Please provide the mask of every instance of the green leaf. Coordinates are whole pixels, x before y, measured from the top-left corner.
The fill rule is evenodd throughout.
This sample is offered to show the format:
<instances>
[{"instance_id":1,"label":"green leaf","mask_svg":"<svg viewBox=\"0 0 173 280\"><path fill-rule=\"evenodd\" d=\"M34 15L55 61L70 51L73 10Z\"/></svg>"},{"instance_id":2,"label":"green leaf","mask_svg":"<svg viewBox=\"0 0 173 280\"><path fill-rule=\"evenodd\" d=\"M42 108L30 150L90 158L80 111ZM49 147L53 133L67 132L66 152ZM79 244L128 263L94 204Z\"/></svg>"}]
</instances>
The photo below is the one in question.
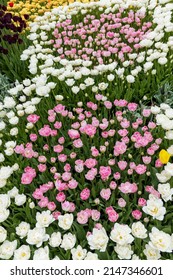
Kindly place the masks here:
<instances>
[{"instance_id":1,"label":"green leaf","mask_svg":"<svg viewBox=\"0 0 173 280\"><path fill-rule=\"evenodd\" d=\"M33 218L31 212L31 210L28 204L28 202L25 208L25 211L28 222L32 223Z\"/></svg>"},{"instance_id":2,"label":"green leaf","mask_svg":"<svg viewBox=\"0 0 173 280\"><path fill-rule=\"evenodd\" d=\"M106 252L104 252L96 251L97 255L98 253L98 258L101 260L110 260L110 256L107 251L106 249Z\"/></svg>"},{"instance_id":3,"label":"green leaf","mask_svg":"<svg viewBox=\"0 0 173 280\"><path fill-rule=\"evenodd\" d=\"M77 238L81 241L85 239L86 239L86 233L82 225L80 225L75 222L74 221L73 226L74 226L77 233Z\"/></svg>"}]
</instances>

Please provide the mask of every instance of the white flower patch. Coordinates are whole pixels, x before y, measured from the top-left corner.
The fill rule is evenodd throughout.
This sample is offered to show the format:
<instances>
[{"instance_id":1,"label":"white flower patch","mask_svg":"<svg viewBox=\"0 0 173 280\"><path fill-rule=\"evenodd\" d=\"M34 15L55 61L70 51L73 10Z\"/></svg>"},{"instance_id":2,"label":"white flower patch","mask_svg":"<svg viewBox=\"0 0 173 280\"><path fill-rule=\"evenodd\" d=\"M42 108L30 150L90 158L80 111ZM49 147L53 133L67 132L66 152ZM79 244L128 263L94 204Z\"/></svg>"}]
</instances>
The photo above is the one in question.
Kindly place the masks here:
<instances>
[{"instance_id":1,"label":"white flower patch","mask_svg":"<svg viewBox=\"0 0 173 280\"><path fill-rule=\"evenodd\" d=\"M75 248L71 249L72 259L75 260L82 260L86 257L87 251L88 250L84 249L79 245L78 244L77 248Z\"/></svg>"},{"instance_id":2,"label":"white flower patch","mask_svg":"<svg viewBox=\"0 0 173 280\"><path fill-rule=\"evenodd\" d=\"M133 251L131 249L131 245L127 244L129 245L124 245L124 246L117 244L114 248L114 249L117 254L119 259L123 260L127 260L131 259L131 257L133 253Z\"/></svg>"},{"instance_id":3,"label":"white flower patch","mask_svg":"<svg viewBox=\"0 0 173 280\"><path fill-rule=\"evenodd\" d=\"M31 253L30 246L28 245L23 245L21 246L17 249L14 251L14 258L12 259L17 260L29 260L31 255Z\"/></svg>"},{"instance_id":4,"label":"white flower patch","mask_svg":"<svg viewBox=\"0 0 173 280\"><path fill-rule=\"evenodd\" d=\"M21 239L27 236L28 233L30 229L30 224L26 222L21 222L16 228L16 233Z\"/></svg>"},{"instance_id":5,"label":"white flower patch","mask_svg":"<svg viewBox=\"0 0 173 280\"><path fill-rule=\"evenodd\" d=\"M158 190L161 195L163 200L166 202L170 200L172 201L173 189L173 188L171 188L169 183L165 183L167 184L158 184Z\"/></svg>"},{"instance_id":6,"label":"white flower patch","mask_svg":"<svg viewBox=\"0 0 173 280\"><path fill-rule=\"evenodd\" d=\"M151 242L150 240L149 245L153 248L162 252L172 252L173 248L171 236L168 234L162 231L160 231L155 227L153 227L151 233L149 235Z\"/></svg>"},{"instance_id":7,"label":"white flower patch","mask_svg":"<svg viewBox=\"0 0 173 280\"><path fill-rule=\"evenodd\" d=\"M87 236L87 240L91 250L99 250L101 252L105 252L106 250L109 238L108 237L105 229L103 227L100 229L94 228L92 232L92 233Z\"/></svg>"},{"instance_id":8,"label":"white flower patch","mask_svg":"<svg viewBox=\"0 0 173 280\"><path fill-rule=\"evenodd\" d=\"M47 241L49 239L49 235L47 234L46 233L45 228L35 228L33 229L28 231L26 242L31 245L36 245L36 247L40 247L41 246L43 242Z\"/></svg>"},{"instance_id":9,"label":"white flower patch","mask_svg":"<svg viewBox=\"0 0 173 280\"><path fill-rule=\"evenodd\" d=\"M0 209L4 209L3 208L7 209L10 205L10 198L8 194L0 194Z\"/></svg>"},{"instance_id":10,"label":"white flower patch","mask_svg":"<svg viewBox=\"0 0 173 280\"><path fill-rule=\"evenodd\" d=\"M122 223L122 225L118 223L115 223L114 226L113 230L111 231L110 238L111 240L122 246L129 244L131 244L132 243L134 239L132 235L131 234L131 230L129 226L124 224L124 226Z\"/></svg>"},{"instance_id":11,"label":"white flower patch","mask_svg":"<svg viewBox=\"0 0 173 280\"><path fill-rule=\"evenodd\" d=\"M164 218L165 213L166 215L166 209L167 208L163 207L163 202L162 200L157 198L150 194L149 196L149 200L147 200L147 205L142 208L145 213L152 216L154 220L155 219L162 221Z\"/></svg>"},{"instance_id":12,"label":"white flower patch","mask_svg":"<svg viewBox=\"0 0 173 280\"><path fill-rule=\"evenodd\" d=\"M147 244L146 243L145 247L144 251L143 251L148 261L149 260L156 260L160 259L161 255L160 256L160 252L159 250L154 248Z\"/></svg>"},{"instance_id":13,"label":"white flower patch","mask_svg":"<svg viewBox=\"0 0 173 280\"><path fill-rule=\"evenodd\" d=\"M12 188L12 189L8 191L8 194L10 198L15 198L15 196L17 196L19 192L19 190L15 187Z\"/></svg>"},{"instance_id":14,"label":"white flower patch","mask_svg":"<svg viewBox=\"0 0 173 280\"><path fill-rule=\"evenodd\" d=\"M47 246L43 248L39 248L38 250L35 250L33 258L33 260L47 260L51 259L49 257L49 247Z\"/></svg>"},{"instance_id":15,"label":"white flower patch","mask_svg":"<svg viewBox=\"0 0 173 280\"><path fill-rule=\"evenodd\" d=\"M143 239L147 237L147 230L143 224L139 221L137 222L132 224L132 232L133 236L139 238Z\"/></svg>"},{"instance_id":16,"label":"white flower patch","mask_svg":"<svg viewBox=\"0 0 173 280\"><path fill-rule=\"evenodd\" d=\"M60 232L55 232L53 233L52 233L49 239L49 244L50 246L56 248L54 247L59 247L62 241L61 234Z\"/></svg>"},{"instance_id":17,"label":"white flower patch","mask_svg":"<svg viewBox=\"0 0 173 280\"><path fill-rule=\"evenodd\" d=\"M164 183L166 183L169 179L170 181L171 175L164 170L162 171L160 172L162 173L156 173L156 177L158 178L159 182Z\"/></svg>"},{"instance_id":18,"label":"white flower patch","mask_svg":"<svg viewBox=\"0 0 173 280\"><path fill-rule=\"evenodd\" d=\"M99 256L95 253L89 252L87 252L87 254L84 260L99 260L98 257Z\"/></svg>"},{"instance_id":19,"label":"white flower patch","mask_svg":"<svg viewBox=\"0 0 173 280\"><path fill-rule=\"evenodd\" d=\"M51 213L52 212L48 210L46 211L40 212L42 213L37 212L36 216L37 224L36 222L36 227L40 228L44 228L49 226L55 219L53 217Z\"/></svg>"},{"instance_id":20,"label":"white flower patch","mask_svg":"<svg viewBox=\"0 0 173 280\"><path fill-rule=\"evenodd\" d=\"M4 242L5 241L7 236L7 232L5 228L1 226L0 227L0 243Z\"/></svg>"},{"instance_id":21,"label":"white flower patch","mask_svg":"<svg viewBox=\"0 0 173 280\"><path fill-rule=\"evenodd\" d=\"M0 258L4 260L8 260L9 259L13 256L14 252L17 247L17 240L15 240L11 242L7 240L5 240L0 247Z\"/></svg>"},{"instance_id":22,"label":"white flower patch","mask_svg":"<svg viewBox=\"0 0 173 280\"><path fill-rule=\"evenodd\" d=\"M60 215L58 218L58 223L59 227L65 230L66 230L70 229L73 222L73 214L67 214L63 215Z\"/></svg>"},{"instance_id":23,"label":"white flower patch","mask_svg":"<svg viewBox=\"0 0 173 280\"><path fill-rule=\"evenodd\" d=\"M71 233L67 233L69 234L64 234L63 237L62 242L60 247L64 249L64 250L68 250L73 248L75 246L76 242L76 236Z\"/></svg>"},{"instance_id":24,"label":"white flower patch","mask_svg":"<svg viewBox=\"0 0 173 280\"><path fill-rule=\"evenodd\" d=\"M0 223L4 222L9 216L10 212L8 209L4 208L0 209Z\"/></svg>"},{"instance_id":25,"label":"white flower patch","mask_svg":"<svg viewBox=\"0 0 173 280\"><path fill-rule=\"evenodd\" d=\"M25 204L26 200L26 195L24 194L19 194L15 196L15 203L17 206L21 206L21 205Z\"/></svg>"},{"instance_id":26,"label":"white flower patch","mask_svg":"<svg viewBox=\"0 0 173 280\"><path fill-rule=\"evenodd\" d=\"M0 194L0 223L4 222L9 216L10 212L8 208L9 207L11 203L10 198L8 194Z\"/></svg>"},{"instance_id":27,"label":"white flower patch","mask_svg":"<svg viewBox=\"0 0 173 280\"><path fill-rule=\"evenodd\" d=\"M0 188L2 188L6 185L7 181L7 179L11 176L13 172L13 168L9 166L2 166L0 169Z\"/></svg>"}]
</instances>

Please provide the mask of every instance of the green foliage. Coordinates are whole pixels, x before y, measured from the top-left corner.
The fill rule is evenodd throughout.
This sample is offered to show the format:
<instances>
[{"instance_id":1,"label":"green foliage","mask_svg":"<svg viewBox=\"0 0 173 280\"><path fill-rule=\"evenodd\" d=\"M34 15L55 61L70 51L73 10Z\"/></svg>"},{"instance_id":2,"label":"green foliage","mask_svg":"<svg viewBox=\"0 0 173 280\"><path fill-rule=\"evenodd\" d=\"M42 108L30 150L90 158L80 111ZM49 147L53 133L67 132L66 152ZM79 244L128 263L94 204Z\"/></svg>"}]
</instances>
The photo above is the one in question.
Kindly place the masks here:
<instances>
[{"instance_id":1,"label":"green foliage","mask_svg":"<svg viewBox=\"0 0 173 280\"><path fill-rule=\"evenodd\" d=\"M20 60L20 56L24 50L25 49L27 48L29 44L29 40L25 37L28 35L24 34L21 37L23 41L23 43L21 44L8 45L8 53L7 55L3 54L0 54L0 67L2 74L7 76L11 82L15 82L17 80L20 82L26 78L28 78L30 77L28 69L28 64L27 62L23 63L24 62Z\"/></svg>"},{"instance_id":2,"label":"green foliage","mask_svg":"<svg viewBox=\"0 0 173 280\"><path fill-rule=\"evenodd\" d=\"M2 101L7 94L8 96L8 91L13 85L10 81L7 76L6 76L1 73L0 74L0 101Z\"/></svg>"},{"instance_id":3,"label":"green foliage","mask_svg":"<svg viewBox=\"0 0 173 280\"><path fill-rule=\"evenodd\" d=\"M158 104L165 103L169 104L171 107L173 104L173 79L170 83L168 82L165 83L159 87L157 92L156 93L153 97L153 101Z\"/></svg>"},{"instance_id":4,"label":"green foliage","mask_svg":"<svg viewBox=\"0 0 173 280\"><path fill-rule=\"evenodd\" d=\"M1 0L1 4L3 5L7 5L8 1L9 0Z\"/></svg>"}]
</instances>

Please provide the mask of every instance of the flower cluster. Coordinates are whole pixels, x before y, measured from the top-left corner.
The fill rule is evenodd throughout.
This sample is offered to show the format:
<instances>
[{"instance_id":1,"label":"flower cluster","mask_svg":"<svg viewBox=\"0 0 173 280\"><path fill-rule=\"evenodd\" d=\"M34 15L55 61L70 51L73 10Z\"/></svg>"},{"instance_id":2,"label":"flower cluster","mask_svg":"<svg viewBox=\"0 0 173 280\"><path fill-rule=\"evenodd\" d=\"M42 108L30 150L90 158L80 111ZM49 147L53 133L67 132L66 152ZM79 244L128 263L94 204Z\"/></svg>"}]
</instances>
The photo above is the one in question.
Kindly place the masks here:
<instances>
[{"instance_id":1,"label":"flower cluster","mask_svg":"<svg viewBox=\"0 0 173 280\"><path fill-rule=\"evenodd\" d=\"M27 13L29 16L29 18L28 23L33 22L37 16L41 16L42 15L46 12L49 11L54 8L57 8L57 5L62 6L67 5L74 2L74 0L61 0L57 2L56 0L28 0L22 1L18 0L8 1L7 7L8 11L14 14L23 18ZM84 2L88 2L88 0L83 0L79 2L81 2L86 3Z\"/></svg>"},{"instance_id":2,"label":"flower cluster","mask_svg":"<svg viewBox=\"0 0 173 280\"><path fill-rule=\"evenodd\" d=\"M8 93L7 91L12 87L14 87L14 86L6 76L0 73L0 86L1 84L0 89L0 101L3 101L4 97L9 94Z\"/></svg>"},{"instance_id":3,"label":"flower cluster","mask_svg":"<svg viewBox=\"0 0 173 280\"><path fill-rule=\"evenodd\" d=\"M145 16L145 14L138 11L136 13L133 11L126 12L122 9L119 9L118 13L114 14L110 13L108 14L102 13L99 19L94 15L86 15L80 23L74 25L71 19L67 19L64 21L57 24L54 33L55 38L54 46L61 58L69 60L82 59L89 62L87 66L89 66L93 64L98 65L107 63L108 58L114 61L116 56L121 62L125 62L126 54L129 54L141 48L140 42L144 39L149 31L152 24L151 22L142 23L142 20ZM124 42L124 37L128 40ZM133 60L128 62L132 64ZM132 26L130 29L130 23Z\"/></svg>"},{"instance_id":4,"label":"flower cluster","mask_svg":"<svg viewBox=\"0 0 173 280\"><path fill-rule=\"evenodd\" d=\"M164 169L159 173L156 173L157 179L159 180L158 189L158 190L161 195L162 199L166 202L172 200L173 189L171 187L171 179L173 175L172 169L173 165L170 161L171 161L171 157L173 156L173 145L169 145L169 147L167 143L167 151L163 149L160 153L160 158L164 165ZM161 126L165 131L165 138L172 142L173 136L173 109L167 104L161 104L160 107L156 106L151 107L152 112L157 115L156 116L157 124Z\"/></svg>"},{"instance_id":5,"label":"flower cluster","mask_svg":"<svg viewBox=\"0 0 173 280\"><path fill-rule=\"evenodd\" d=\"M23 31L26 27L26 23L25 20L28 19L28 15L25 15L23 20L21 17L12 15L12 13L7 12L7 7L3 5L0 5L0 39L1 43L0 48L0 53L4 54L8 54L8 51L7 44L16 44L16 43L20 44L24 41L20 38L19 34L23 32Z\"/></svg>"},{"instance_id":6,"label":"flower cluster","mask_svg":"<svg viewBox=\"0 0 173 280\"><path fill-rule=\"evenodd\" d=\"M6 185L7 181L7 179L11 176L13 172L13 168L9 166L4 167L3 165L0 169L0 173L1 179L0 184L0 188L2 188ZM2 153L1 155L1 162L3 162L5 158L4 157ZM1 143L2 145L2 140Z\"/></svg>"},{"instance_id":7,"label":"flower cluster","mask_svg":"<svg viewBox=\"0 0 173 280\"><path fill-rule=\"evenodd\" d=\"M16 134L16 141L10 141L0 144L5 145L4 157L1 161L5 163L10 156L11 161L20 162L20 166L13 167L16 171L13 181L23 192L19 193L17 188L13 187L9 191L9 182L0 183L3 191L2 195L7 202L14 198L17 208L26 203L26 208L33 212L33 216L29 215L27 209L27 219L23 222L17 222L14 240L9 241L4 226L1 230L3 243L0 247L0 258L29 259L52 259L56 258L85 259L104 259L106 251L110 258L129 259L145 258L152 259L167 258L172 249L172 237L171 233L164 232L164 226L160 228L155 227L155 220L164 222L169 216L166 203L171 203L173 193L170 188L159 185L155 173L160 174L166 168L162 162L163 155L159 157L159 152L162 147L162 139L158 137L158 128L161 135L165 130L156 124L155 118L152 112L156 112L156 107L149 108L141 107L135 103L130 103L125 100L115 100L111 102L101 94L96 94L94 101L88 101L84 106L81 102L71 111L61 102L52 108L48 108L47 118L35 113L28 114L23 124L27 133L25 140ZM9 209L10 205L6 203L1 214L3 223L9 217ZM138 257L139 240L144 252ZM10 255L5 254L7 245L12 248ZM14 243L19 235L21 242L18 246ZM33 197L27 200L28 189ZM56 248L56 253L51 254L51 247ZM146 228L149 221L152 228ZM65 254L70 251L70 255Z\"/></svg>"},{"instance_id":8,"label":"flower cluster","mask_svg":"<svg viewBox=\"0 0 173 280\"><path fill-rule=\"evenodd\" d=\"M31 33L29 37L34 43L22 53L21 60L30 60L28 71L35 77L29 79L25 78L21 84L17 83L9 92L17 102L17 106L11 101L12 105L1 112L1 116L6 115L8 109L13 110L14 114L10 112L9 116L21 116L35 112L36 108L42 97L48 97L51 92L58 101L64 98L68 103L69 97L74 103L78 92L79 100L83 100L88 95L93 95L92 92L103 91L107 91L110 96L111 101L121 96L125 97L129 100L133 99L137 99L146 93L146 86L152 94L151 88L156 86L155 82L162 80L164 75L168 75L168 69L171 63L167 64L165 69L163 64L157 74L157 79L153 78L150 84L151 75L147 75L155 72L149 68L156 65L156 60L163 60L167 61L167 55L169 55L171 60L172 41L172 36L169 36L169 30L173 24L169 20L172 12L172 4L167 1L163 3L151 3L147 7L145 3L136 3L132 10L131 6L131 2L115 4L116 1L107 3L107 10L101 1L92 5L90 4L75 3L65 8L59 7L41 17L38 17L36 22L31 24ZM78 26L78 29L73 28L75 32L85 31L80 17L89 18L90 22L97 22L96 26L90 29L98 28L97 24L99 23L100 33L111 45L111 40L105 34L111 35L107 29L111 28L110 19L124 21L124 14L128 14L125 20L134 21L134 26L130 27L130 23L121 23L122 26L117 30L122 29L126 34L117 35L113 38L120 40L119 47L116 46L118 53L113 54L113 58L120 53L122 53L126 60L121 62L122 57L117 57L117 61L98 65L97 56L95 62L83 59L61 59L61 54L57 55L57 51L53 49L52 41L54 36L49 34L55 33L57 23L64 28ZM62 37L56 40L71 42L66 35L67 31L61 31L56 36ZM86 39L86 44L91 44L95 48L95 54L99 52L95 42L101 43L102 39L98 37L96 41L90 42ZM135 42L129 43L128 40L138 40L140 36L140 47L137 51L134 51ZM79 9L79 23L73 23L73 10L76 19L76 14ZM91 10L87 16L82 16L84 7ZM69 7L72 14L69 19L64 19ZM146 72L140 77L137 77L138 70ZM132 52L126 53L121 51L127 48L131 48ZM146 41L154 44L148 47L145 45ZM134 77L137 79L131 88L130 83L134 81ZM61 94L57 94L59 87L62 87ZM76 49L85 47L79 44ZM65 22L72 22L66 26ZM90 41L92 36L87 35ZM147 38L141 39L145 34ZM72 45L67 47L72 50ZM138 93L133 96L133 91ZM102 18L105 22L99 22ZM124 28L127 24L130 28ZM120 41L124 38L124 44ZM103 57L106 59L113 59L108 57ZM146 79L143 79L143 75L146 75ZM81 40L81 35L80 38L73 40ZM153 36L153 39L146 39ZM112 34L117 34L116 30ZM154 45L157 49L152 49ZM125 65L120 67L120 63ZM111 7L114 3L114 9ZM97 35L97 32L91 34ZM129 37L130 34L135 36ZM101 47L105 48L106 44ZM92 72L93 76L89 77ZM86 48L93 49L88 46ZM127 59L127 55L131 56ZM112 8L114 12L111 13ZM124 36L128 37L127 40ZM85 43L83 38L82 42ZM98 5L99 9L96 9Z\"/></svg>"},{"instance_id":9,"label":"flower cluster","mask_svg":"<svg viewBox=\"0 0 173 280\"><path fill-rule=\"evenodd\" d=\"M26 166L21 178L21 183L25 185L30 185L38 175L37 172L44 174L47 178L49 173L55 179L41 185L33 193L33 197L39 200L39 207L48 207L49 210L61 210L56 204L56 200L61 204L62 210L75 212L75 205L67 200L68 192L77 188L81 189L80 196L80 200L87 201L95 194L93 200L101 199L105 201L115 198L115 192L119 189L120 194L132 194L142 190L142 184L138 186L132 179L132 175L136 177L146 174L150 177L150 170L149 165L152 161L153 156L159 148L162 139L154 139L153 135L156 124L150 121L146 126L141 118L136 118L131 122L126 118L130 115L132 120L132 115L137 109L137 104L133 103L128 103L124 100L115 100L113 105L110 101L103 101L104 108L111 112L112 108L121 108L113 114L111 119L104 118L100 120L97 116L98 104L91 102L87 102L87 111L80 107L74 109L76 116L72 112L67 110L62 104L58 104L54 109L48 111L48 118L49 124L43 125L36 133L30 133L29 137L31 142L16 145L14 149L17 154L21 155L25 158L35 162L34 166ZM99 220L100 216L99 212L95 210L91 211L84 209L77 214L79 223L86 224L89 218ZM40 115L32 114L27 117L28 124L25 126L31 129L39 123ZM54 200L50 201L44 194L51 192L55 186L58 191ZM118 214L110 208L106 210L108 217L112 221L118 218ZM130 153L133 149L133 153L140 151L141 155L136 162L128 159L133 157ZM63 118L71 122L67 131L61 132L64 123ZM42 148L42 152L35 148L39 140L43 141ZM132 215L138 219L143 214L139 211L133 211ZM99 179L100 188L93 191L90 187L95 185ZM142 113L145 117L150 117L150 110L144 109ZM121 205L126 204L125 199L121 199L117 202ZM100 101L103 99L103 95L96 95L96 99ZM120 110L126 106L127 110L126 115ZM156 162L156 167L160 167L161 163ZM99 147L96 139L100 138ZM91 143L88 148L86 142ZM60 173L60 166L64 167ZM116 134L116 141L113 140ZM54 140L55 145L51 145ZM121 183L117 182L121 179ZM78 178L80 174L80 181Z\"/></svg>"},{"instance_id":10,"label":"flower cluster","mask_svg":"<svg viewBox=\"0 0 173 280\"><path fill-rule=\"evenodd\" d=\"M25 50L20 58L23 60L29 60L29 70L31 74L44 75L53 79L56 77L60 82L64 81L74 94L81 93L85 90L89 90L93 92L100 90L105 90L114 83L118 86L120 92L117 97L120 98L124 91L128 89L126 98L131 99L133 90L129 90L130 83L137 85L143 74L149 79L150 75L157 75L159 80L164 76L164 68L169 72L171 67L168 62L168 56L172 53L173 43L171 33L173 29L172 16L173 5L167 1L162 4L162 1L151 3L148 1L144 3L135 2L134 9L131 8L131 1L113 1L107 2L100 2L84 4L80 3L75 3L65 7L60 7L52 10L51 12L45 13L43 17L38 17L36 22L31 24L30 34L28 37L32 42L32 46ZM137 89L141 91L141 87Z\"/></svg>"},{"instance_id":11,"label":"flower cluster","mask_svg":"<svg viewBox=\"0 0 173 280\"><path fill-rule=\"evenodd\" d=\"M26 48L21 57L21 63L26 71L20 71L21 77L1 100L0 105L0 259L29 260L97 260L110 259L135 260L140 259L155 260L173 259L172 205L173 197L172 179L173 175L173 114L172 103L166 102L159 96L149 99L156 87L165 77L169 79L172 70L173 30L172 15L173 5L171 0L115 0L92 2L85 0L81 3L72 1L44 1L27 0L24 8L20 0L16 0L8 3L8 11L1 5L0 15L1 37L5 40L12 42L12 37L4 37L5 28L10 29L15 33L23 32L21 25L29 14L31 22L28 38L31 42L31 46L25 39ZM18 64L17 51L8 66L5 55L0 64L15 76ZM6 44L1 41L3 49ZM25 31L23 38L27 39ZM14 61L15 71L12 66Z\"/></svg>"}]
</instances>

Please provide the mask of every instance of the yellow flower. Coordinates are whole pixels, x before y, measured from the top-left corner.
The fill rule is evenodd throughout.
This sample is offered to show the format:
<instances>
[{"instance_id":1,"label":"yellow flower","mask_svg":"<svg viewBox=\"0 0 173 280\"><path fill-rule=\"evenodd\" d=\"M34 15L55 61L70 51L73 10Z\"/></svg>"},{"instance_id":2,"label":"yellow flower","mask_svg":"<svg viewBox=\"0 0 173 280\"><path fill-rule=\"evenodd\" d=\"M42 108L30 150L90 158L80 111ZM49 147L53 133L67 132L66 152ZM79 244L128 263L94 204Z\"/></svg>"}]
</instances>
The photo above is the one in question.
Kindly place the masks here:
<instances>
[{"instance_id":1,"label":"yellow flower","mask_svg":"<svg viewBox=\"0 0 173 280\"><path fill-rule=\"evenodd\" d=\"M159 160L160 160L162 164L167 164L169 161L171 155L166 151L167 150L162 149L159 154Z\"/></svg>"},{"instance_id":2,"label":"yellow flower","mask_svg":"<svg viewBox=\"0 0 173 280\"><path fill-rule=\"evenodd\" d=\"M62 6L67 5L76 1L86 3L92 1L97 2L98 0L53 0L13 0L12 2L14 3L13 7L10 7L9 4L12 1L10 0L8 1L7 7L8 11L10 11L13 15L17 15L22 17L24 20L24 14L30 15L29 16L29 20L27 20L27 25L29 29L29 23L35 21L36 17L39 15L43 15L44 13L45 12L62 5Z\"/></svg>"}]
</instances>

